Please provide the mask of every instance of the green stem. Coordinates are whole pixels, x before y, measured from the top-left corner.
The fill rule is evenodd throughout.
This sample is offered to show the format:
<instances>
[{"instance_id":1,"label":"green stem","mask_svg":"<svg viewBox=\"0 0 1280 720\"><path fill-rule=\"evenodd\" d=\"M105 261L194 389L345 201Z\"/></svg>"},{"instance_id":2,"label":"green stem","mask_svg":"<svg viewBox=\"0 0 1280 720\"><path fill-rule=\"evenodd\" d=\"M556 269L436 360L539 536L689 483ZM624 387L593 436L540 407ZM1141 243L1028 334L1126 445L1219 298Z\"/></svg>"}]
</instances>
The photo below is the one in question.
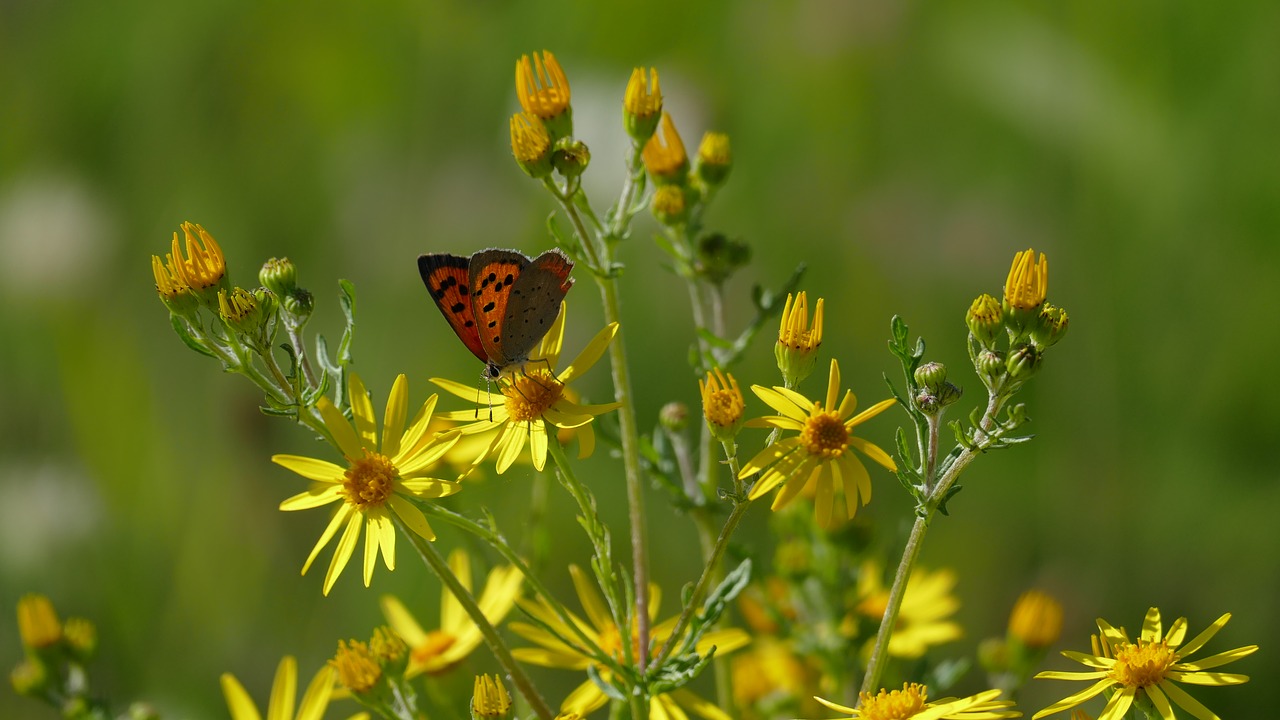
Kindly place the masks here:
<instances>
[{"instance_id":1,"label":"green stem","mask_svg":"<svg viewBox=\"0 0 1280 720\"><path fill-rule=\"evenodd\" d=\"M526 699L541 720L554 720L555 714L541 696L521 666L517 664L501 636L485 616L472 595L462 584L430 542L408 528L400 518L392 514L393 520L403 535L407 537L427 565L441 580L462 606L464 610L476 625L496 659L510 677L518 690Z\"/></svg>"},{"instance_id":2,"label":"green stem","mask_svg":"<svg viewBox=\"0 0 1280 720\"><path fill-rule=\"evenodd\" d=\"M608 236L614 239L621 239L631 216L631 207L634 201L634 195L639 186L644 170L642 162L643 144L632 141L632 151L627 160L626 166L627 172L617 205L613 214L609 219Z\"/></svg>"}]
</instances>

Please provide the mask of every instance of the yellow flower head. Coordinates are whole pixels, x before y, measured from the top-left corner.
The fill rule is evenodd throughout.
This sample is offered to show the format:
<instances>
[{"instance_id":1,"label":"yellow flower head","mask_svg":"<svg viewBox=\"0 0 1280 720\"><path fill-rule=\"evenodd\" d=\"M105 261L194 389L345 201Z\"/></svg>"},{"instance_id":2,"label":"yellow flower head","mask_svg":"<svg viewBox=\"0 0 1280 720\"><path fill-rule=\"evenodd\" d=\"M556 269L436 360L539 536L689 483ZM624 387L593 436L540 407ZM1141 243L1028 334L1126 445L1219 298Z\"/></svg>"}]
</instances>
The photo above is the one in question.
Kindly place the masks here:
<instances>
[{"instance_id":1,"label":"yellow flower head","mask_svg":"<svg viewBox=\"0 0 1280 720\"><path fill-rule=\"evenodd\" d=\"M383 677L382 666L377 657L366 643L354 639L349 641L339 641L338 649L330 664L336 673L338 683L355 694L365 694L374 689Z\"/></svg>"},{"instance_id":2,"label":"yellow flower head","mask_svg":"<svg viewBox=\"0 0 1280 720\"><path fill-rule=\"evenodd\" d=\"M966 324L974 338L986 349L994 349L996 340L1003 329L1003 312L1000 302L990 295L985 293L974 300L966 314Z\"/></svg>"},{"instance_id":3,"label":"yellow flower head","mask_svg":"<svg viewBox=\"0 0 1280 720\"><path fill-rule=\"evenodd\" d=\"M686 220L688 207L686 201L684 188L679 185L667 184L669 185L659 185L654 192L651 202L651 210L655 218L664 225L673 226L679 225Z\"/></svg>"},{"instance_id":4,"label":"yellow flower head","mask_svg":"<svg viewBox=\"0 0 1280 720\"><path fill-rule=\"evenodd\" d=\"M579 458L589 457L594 448L594 433L590 425L594 418L619 407L620 403L593 405L579 403L569 384L595 364L606 350L618 331L618 323L612 323L600 331L571 363L561 371L556 370L562 348L566 307L562 302L561 311L523 369L498 379L503 401L502 405L491 405L489 399L481 403L480 420L461 427L460 431L467 435L498 430L492 442L475 461L477 465L492 454L497 453L497 473L504 473L529 445L535 468L540 471L545 467L548 448L548 426L564 429L576 429L579 442ZM476 402L476 390L472 386L441 378L432 378L432 382L444 390L468 401ZM472 409L442 413L446 419L461 421L474 420L477 411Z\"/></svg>"},{"instance_id":5,"label":"yellow flower head","mask_svg":"<svg viewBox=\"0 0 1280 720\"><path fill-rule=\"evenodd\" d=\"M537 116L526 112L512 114L510 122L510 135L513 154L519 166L529 175L534 178L546 177L552 170L551 138L543 123Z\"/></svg>"},{"instance_id":6,"label":"yellow flower head","mask_svg":"<svg viewBox=\"0 0 1280 720\"><path fill-rule=\"evenodd\" d=\"M789 293L781 316L778 340L775 346L775 358L786 387L794 388L812 372L817 360L817 351L821 344L823 332L823 312L824 302L822 298L817 299L811 324L806 292L801 291L793 299Z\"/></svg>"},{"instance_id":7,"label":"yellow flower head","mask_svg":"<svg viewBox=\"0 0 1280 720\"><path fill-rule=\"evenodd\" d=\"M211 303L215 301L217 289L227 289L226 265L222 250L214 238L201 225L185 222L180 226L185 236L185 256L176 231L173 236L171 253L168 257L170 271L195 292Z\"/></svg>"},{"instance_id":8,"label":"yellow flower head","mask_svg":"<svg viewBox=\"0 0 1280 720\"><path fill-rule=\"evenodd\" d=\"M315 405L331 438L344 455L347 468L326 461L291 455L274 455L272 461L313 481L311 489L281 502L280 510L291 511L312 508L337 502L342 503L303 566L304 575L323 547L342 529L342 533L325 578L323 591L326 595L352 556L363 524L366 530L363 583L369 587L379 551L388 570L394 569L396 531L393 516L423 538L433 541L435 536L422 512L409 499L434 499L452 495L461 488L455 483L425 476L426 471L444 455L458 439L457 432L434 437L426 432L438 397L432 394L406 428L408 389L405 375L398 376L388 397L380 443L373 407L362 381L354 372L349 375L349 394L355 426L324 396Z\"/></svg>"},{"instance_id":9,"label":"yellow flower head","mask_svg":"<svg viewBox=\"0 0 1280 720\"><path fill-rule=\"evenodd\" d=\"M1092 669L1084 672L1047 671L1037 674L1035 678L1094 681L1092 685L1036 713L1033 720L1071 708L1106 691L1110 697L1098 720L1119 720L1124 717L1139 695L1144 695L1165 719L1174 717L1171 702L1198 718L1218 717L1174 683L1215 686L1235 685L1248 681L1248 676L1210 670L1250 655L1258 649L1257 645L1245 646L1194 661L1186 660L1210 640L1230 620L1230 614L1224 614L1203 632L1186 643L1187 623L1185 618L1178 618L1165 633L1159 610L1153 606L1146 614L1139 637L1132 641L1124 630L1115 628L1100 617L1097 622L1101 635L1093 637L1093 654L1064 651L1063 655Z\"/></svg>"},{"instance_id":10,"label":"yellow flower head","mask_svg":"<svg viewBox=\"0 0 1280 720\"><path fill-rule=\"evenodd\" d=\"M1014 702L997 700L1000 690L990 690L965 698L948 698L931 703L927 701L927 687L917 683L904 683L903 689L890 691L883 689L877 694L861 693L859 706L855 709L817 697L817 701L846 717L856 718L860 720L908 720L915 718L934 720L993 720L999 718L1021 717L1021 713L1011 709Z\"/></svg>"},{"instance_id":11,"label":"yellow flower head","mask_svg":"<svg viewBox=\"0 0 1280 720\"><path fill-rule=\"evenodd\" d=\"M852 434L853 428L883 412L897 401L890 399L884 400L855 415L857 400L850 390L840 397L840 376L837 362L832 359L825 402L812 401L792 390L782 387L752 386L753 393L781 414L748 421L747 427L765 427L797 431L798 435L782 439L766 447L743 466L739 476L744 479L756 473L762 474L752 487L749 497L754 500L785 483L772 504L774 511L785 507L811 482L815 483L815 514L819 524L826 528L854 516L858 505L869 502L871 490L870 477L864 465L850 449L856 449L890 471L897 470L893 459L879 447ZM842 508L834 502L837 491L843 492L846 500Z\"/></svg>"},{"instance_id":12,"label":"yellow flower head","mask_svg":"<svg viewBox=\"0 0 1280 720\"><path fill-rule=\"evenodd\" d=\"M55 645L63 640L62 625L50 600L46 596L39 594L29 594L22 597L17 604L17 619L19 634L25 648L38 650Z\"/></svg>"},{"instance_id":13,"label":"yellow flower head","mask_svg":"<svg viewBox=\"0 0 1280 720\"><path fill-rule=\"evenodd\" d=\"M741 428L745 409L744 398L736 379L731 375L717 368L712 372L708 372L706 380L699 380L699 387L703 405L704 416L713 435L722 442L731 442Z\"/></svg>"},{"instance_id":14,"label":"yellow flower head","mask_svg":"<svg viewBox=\"0 0 1280 720\"><path fill-rule=\"evenodd\" d=\"M661 133L655 133L647 142L643 151L643 158L646 168L657 184L672 183L681 183L687 175L689 164L684 146L669 113L663 112L661 122Z\"/></svg>"},{"instance_id":15,"label":"yellow flower head","mask_svg":"<svg viewBox=\"0 0 1280 720\"><path fill-rule=\"evenodd\" d=\"M294 711L297 681L296 659L287 655L280 662L274 680L266 716L268 720L319 720L327 709L334 687L335 671L327 665L320 669L309 684L295 716ZM241 683L231 673L224 673L221 677L222 689L233 720L261 720L262 716Z\"/></svg>"},{"instance_id":16,"label":"yellow flower head","mask_svg":"<svg viewBox=\"0 0 1280 720\"><path fill-rule=\"evenodd\" d=\"M87 660L93 655L97 648L98 638L96 628L92 622L84 618L72 617L65 622L63 632L68 649L77 657L82 660Z\"/></svg>"},{"instance_id":17,"label":"yellow flower head","mask_svg":"<svg viewBox=\"0 0 1280 720\"><path fill-rule=\"evenodd\" d=\"M536 52L531 57L525 54L516 62L515 79L518 99L523 110L539 118L546 123L553 139L568 136L572 133L570 95L570 88L565 74L551 52L545 50L540 54Z\"/></svg>"},{"instance_id":18,"label":"yellow flower head","mask_svg":"<svg viewBox=\"0 0 1280 720\"><path fill-rule=\"evenodd\" d=\"M570 566L570 573L581 604L587 615L586 621L569 612L569 624L544 600L518 600L521 610L537 621L537 626L516 621L507 626L518 635L540 646L536 648L517 648L511 653L517 660L540 666L584 671L593 666L606 681L613 675L608 667L597 662L592 652L585 648L589 645L621 661L628 653L623 638L629 637L630 652L633 656L637 650L638 630L632 626L629 632L619 630L605 601L590 578L576 566ZM651 698L652 718L677 718L686 716L682 707L711 720L731 720L727 714L688 690L681 689ZM714 645L717 657L721 657L746 645L751 638L738 628L707 631L696 644L696 652L704 657ZM565 699L560 711L577 713L585 717L608 702L608 696L589 678ZM651 655L672 635L678 620L673 617L651 627ZM649 589L649 613L651 621L656 618L661 596L659 588L652 584ZM562 642L561 637L572 640L573 644ZM550 627L552 633L540 626Z\"/></svg>"},{"instance_id":19,"label":"yellow flower head","mask_svg":"<svg viewBox=\"0 0 1280 720\"><path fill-rule=\"evenodd\" d=\"M1027 648L1036 649L1046 648L1054 644L1060 637L1063 621L1063 607L1054 597L1040 590L1032 589L1023 593L1016 602L1009 619L1008 634Z\"/></svg>"},{"instance_id":20,"label":"yellow flower head","mask_svg":"<svg viewBox=\"0 0 1280 720\"><path fill-rule=\"evenodd\" d=\"M657 70L652 68L647 74L644 68L637 67L633 71L626 88L623 102L625 126L630 136L637 141L643 142L652 136L661 115L663 103Z\"/></svg>"},{"instance_id":21,"label":"yellow flower head","mask_svg":"<svg viewBox=\"0 0 1280 720\"><path fill-rule=\"evenodd\" d=\"M421 674L437 674L446 672L468 657L482 642L481 632L452 593L446 587L442 592L439 629L425 631L397 598L387 595L380 598L383 613L390 625L409 646L409 664L404 677L411 678ZM498 625L514 605L520 594L523 577L515 566L508 565L494 568L489 574L478 603L486 618L494 625ZM472 587L471 560L463 549L454 549L447 558L451 569L468 592Z\"/></svg>"},{"instance_id":22,"label":"yellow flower head","mask_svg":"<svg viewBox=\"0 0 1280 720\"><path fill-rule=\"evenodd\" d=\"M757 639L749 650L736 655L730 663L735 705L742 707L749 707L765 700L799 699L805 696L812 680L810 671L792 649L787 644L775 639L766 637Z\"/></svg>"},{"instance_id":23,"label":"yellow flower head","mask_svg":"<svg viewBox=\"0 0 1280 720\"><path fill-rule=\"evenodd\" d=\"M909 659L919 659L931 647L959 639L963 635L962 628L950 619L959 608L959 602L953 593L957 578L953 570L943 568L932 572L919 567L912 572L906 587L895 629L889 640L888 651L891 656ZM858 602L854 609L856 613L875 623L880 622L888 605L889 589L882 584L880 567L872 563L865 563L859 573L856 591Z\"/></svg>"},{"instance_id":24,"label":"yellow flower head","mask_svg":"<svg viewBox=\"0 0 1280 720\"><path fill-rule=\"evenodd\" d=\"M509 717L512 701L510 696L504 685L497 676L486 675L476 676L471 704L473 718L504 718Z\"/></svg>"},{"instance_id":25,"label":"yellow flower head","mask_svg":"<svg viewBox=\"0 0 1280 720\"><path fill-rule=\"evenodd\" d=\"M1033 249L1029 249L1016 254L1007 278L1004 291L1004 302L1007 307L1022 310L1032 310L1044 302L1047 293L1048 277L1048 269L1046 256L1042 252L1037 263Z\"/></svg>"},{"instance_id":26,"label":"yellow flower head","mask_svg":"<svg viewBox=\"0 0 1280 720\"><path fill-rule=\"evenodd\" d=\"M159 256L152 255L152 269L157 293L163 303L175 314L188 316L195 311L198 306L199 300L190 287L176 271L172 254L167 254L165 262L161 260Z\"/></svg>"}]
</instances>

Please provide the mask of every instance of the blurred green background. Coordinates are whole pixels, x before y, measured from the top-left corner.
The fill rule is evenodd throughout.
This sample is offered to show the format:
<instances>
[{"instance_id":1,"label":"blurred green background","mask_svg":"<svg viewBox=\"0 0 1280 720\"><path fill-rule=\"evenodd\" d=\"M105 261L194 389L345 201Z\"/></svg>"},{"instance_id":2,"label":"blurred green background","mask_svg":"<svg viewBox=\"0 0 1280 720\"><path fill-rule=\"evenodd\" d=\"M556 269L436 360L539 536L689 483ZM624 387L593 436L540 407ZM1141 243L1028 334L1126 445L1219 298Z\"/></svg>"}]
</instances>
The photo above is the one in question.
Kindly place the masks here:
<instances>
[{"instance_id":1,"label":"blurred green background","mask_svg":"<svg viewBox=\"0 0 1280 720\"><path fill-rule=\"evenodd\" d=\"M248 285L266 257L289 255L320 302L313 327L337 334L336 278L351 278L359 292L356 364L379 398L402 371L419 403L433 375L469 380L480 370L432 307L414 268L417 253L546 247L550 198L513 165L507 139L515 58L551 48L571 78L577 133L594 151L587 188L601 210L617 195L624 149L619 100L632 66L657 66L669 109L691 148L706 128L731 134L736 168L707 221L752 243L756 261L729 286L735 327L748 320L751 284L778 285L800 260L810 265L803 287L827 299L827 350L866 403L885 395L880 374L898 372L885 347L890 315L901 313L968 392L965 413L982 389L965 368L963 313L978 292L999 293L1013 252L1031 245L1051 258L1050 299L1071 312L1071 331L1025 394L1037 441L976 462L951 510L931 531L923 563L957 567L966 639L938 654L966 654L980 637L1000 633L1015 596L1033 583L1055 592L1068 606L1064 648L1084 649L1095 616L1135 629L1149 604L1201 628L1223 611L1236 615L1209 651L1258 642L1263 651L1233 667L1262 681L1193 693L1223 717L1251 717L1276 703L1279 559L1276 385L1268 370L1280 350L1275 321L1280 225L1280 4L1256 3L1073 2L538 3L4 1L0 3L0 619L30 590L49 594L63 613L93 618L103 635L94 680L114 699L150 698L170 717L225 717L217 675L233 671L262 702L279 656L294 653L308 677L343 637L368 637L380 592L398 592L434 625L438 591L402 546L399 572L379 570L369 591L350 568L327 600L319 596L324 567L297 575L326 515L275 510L302 483L267 460L273 452L319 453L302 430L258 415L255 388L186 349L170 331L147 265L183 219L203 223L225 248L233 280ZM686 298L649 238L656 227L645 216L622 254L624 321L644 425L669 398L696 403L696 387L685 360L691 337ZM693 573L690 526L655 491L650 499L655 576L668 588L666 614ZM479 484L464 507L488 504L518 531L531 470ZM625 557L622 477L603 452L588 472ZM569 353L601 326L596 290L585 276L571 295ZM909 508L894 480L875 470L872 515L890 534L906 526ZM745 382L775 383L768 337L737 371ZM1024 696L1029 713L1077 688L1042 680ZM0 717L53 717L4 686ZM553 551L559 565L588 559L584 541L562 532ZM0 621L0 666L11 667L21 652L11 619ZM765 546L763 507L754 510L742 539ZM889 445L893 413L868 426L867 436ZM609 392L603 362L586 385L598 398ZM571 526L569 502L553 491L555 522ZM541 672L562 693L581 675Z\"/></svg>"}]
</instances>

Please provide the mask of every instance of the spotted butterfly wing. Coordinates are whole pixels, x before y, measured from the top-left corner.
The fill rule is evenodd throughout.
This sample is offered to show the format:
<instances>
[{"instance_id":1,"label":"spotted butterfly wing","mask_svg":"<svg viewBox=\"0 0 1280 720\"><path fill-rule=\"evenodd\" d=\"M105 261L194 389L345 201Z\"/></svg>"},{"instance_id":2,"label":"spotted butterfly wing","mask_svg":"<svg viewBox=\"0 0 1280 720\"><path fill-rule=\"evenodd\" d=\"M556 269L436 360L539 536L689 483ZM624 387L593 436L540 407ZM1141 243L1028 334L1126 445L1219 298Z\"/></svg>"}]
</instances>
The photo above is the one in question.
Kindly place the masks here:
<instances>
[{"instance_id":1,"label":"spotted butterfly wing","mask_svg":"<svg viewBox=\"0 0 1280 720\"><path fill-rule=\"evenodd\" d=\"M482 362L489 363L473 310L470 293L469 258L448 254L423 254L418 257L418 265L421 277L433 300L464 345Z\"/></svg>"},{"instance_id":2,"label":"spotted butterfly wing","mask_svg":"<svg viewBox=\"0 0 1280 720\"><path fill-rule=\"evenodd\" d=\"M508 368L528 361L528 355L549 329L559 311L560 303L573 281L567 277L573 265L559 250L549 251L531 261L520 252L490 248L471 257L469 278L473 289L472 303L482 345L488 358L487 374L495 378Z\"/></svg>"}]
</instances>

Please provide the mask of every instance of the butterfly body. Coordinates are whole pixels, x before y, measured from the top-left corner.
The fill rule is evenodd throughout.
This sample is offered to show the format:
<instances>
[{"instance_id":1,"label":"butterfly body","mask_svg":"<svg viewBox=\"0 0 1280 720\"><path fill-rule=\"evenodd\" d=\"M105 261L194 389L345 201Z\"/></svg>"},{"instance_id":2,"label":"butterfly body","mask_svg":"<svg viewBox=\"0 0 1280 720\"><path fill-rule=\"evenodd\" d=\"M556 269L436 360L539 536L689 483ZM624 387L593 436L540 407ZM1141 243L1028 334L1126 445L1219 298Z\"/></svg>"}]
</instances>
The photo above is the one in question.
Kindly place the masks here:
<instances>
[{"instance_id":1,"label":"butterfly body","mask_svg":"<svg viewBox=\"0 0 1280 720\"><path fill-rule=\"evenodd\" d=\"M433 300L459 338L476 357L486 364L485 376L494 379L524 366L533 350L554 322L564 298L574 281L569 275L574 265L562 251L555 248L532 259L514 250L486 249L467 257L449 254L423 254L417 259L420 274Z\"/></svg>"}]
</instances>

